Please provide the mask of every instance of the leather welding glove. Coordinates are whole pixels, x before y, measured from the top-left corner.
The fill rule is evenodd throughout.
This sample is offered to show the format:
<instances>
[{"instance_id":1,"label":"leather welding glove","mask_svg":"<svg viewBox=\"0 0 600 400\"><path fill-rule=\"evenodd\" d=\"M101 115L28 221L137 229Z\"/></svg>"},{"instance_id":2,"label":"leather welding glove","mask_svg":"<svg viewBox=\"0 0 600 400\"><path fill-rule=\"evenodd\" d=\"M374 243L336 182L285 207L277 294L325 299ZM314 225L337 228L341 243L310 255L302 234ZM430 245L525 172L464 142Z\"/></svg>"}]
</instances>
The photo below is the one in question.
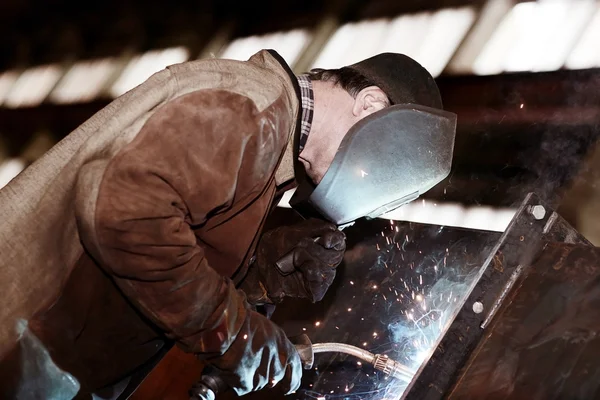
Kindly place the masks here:
<instances>
[{"instance_id":1,"label":"leather welding glove","mask_svg":"<svg viewBox=\"0 0 600 400\"><path fill-rule=\"evenodd\" d=\"M249 271L247 281L242 285L242 289L248 293L249 301L255 304L260 301L261 293L257 296L257 292L262 292L262 300L271 303L279 303L286 297L305 298L314 303L321 300L336 276L336 268L342 261L346 246L344 233L338 230L335 225L318 219L309 219L294 225L280 227L263 234L258 244L255 261ZM275 263L287 254L293 265L293 272L285 274L280 271Z\"/></svg>"},{"instance_id":2,"label":"leather welding glove","mask_svg":"<svg viewBox=\"0 0 600 400\"><path fill-rule=\"evenodd\" d=\"M300 357L295 347L286 336L283 330L265 317L254 311L247 310L247 315L241 328L235 339L225 353L217 358L206 360L219 371L218 375L239 396L268 387L276 386L287 394L294 392L300 387L302 375L302 365Z\"/></svg>"}]
</instances>

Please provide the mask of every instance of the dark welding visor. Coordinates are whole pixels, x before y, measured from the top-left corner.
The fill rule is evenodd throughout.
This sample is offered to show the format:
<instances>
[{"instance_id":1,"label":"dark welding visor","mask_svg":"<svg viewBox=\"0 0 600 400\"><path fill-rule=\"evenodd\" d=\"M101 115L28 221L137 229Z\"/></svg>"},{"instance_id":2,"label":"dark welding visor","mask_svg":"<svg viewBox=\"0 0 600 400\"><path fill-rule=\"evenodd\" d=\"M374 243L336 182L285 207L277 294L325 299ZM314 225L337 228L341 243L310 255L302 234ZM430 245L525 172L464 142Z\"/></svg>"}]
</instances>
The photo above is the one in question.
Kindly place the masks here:
<instances>
[{"instance_id":1,"label":"dark welding visor","mask_svg":"<svg viewBox=\"0 0 600 400\"><path fill-rule=\"evenodd\" d=\"M374 218L393 210L417 198L444 179L450 173L456 128L456 115L439 109L413 104L402 104L386 108L363 119L353 126L344 137L332 163L322 180L314 189L308 190L301 185L290 201L291 206L304 216L318 214L339 226L350 223L362 217Z\"/></svg>"}]
</instances>

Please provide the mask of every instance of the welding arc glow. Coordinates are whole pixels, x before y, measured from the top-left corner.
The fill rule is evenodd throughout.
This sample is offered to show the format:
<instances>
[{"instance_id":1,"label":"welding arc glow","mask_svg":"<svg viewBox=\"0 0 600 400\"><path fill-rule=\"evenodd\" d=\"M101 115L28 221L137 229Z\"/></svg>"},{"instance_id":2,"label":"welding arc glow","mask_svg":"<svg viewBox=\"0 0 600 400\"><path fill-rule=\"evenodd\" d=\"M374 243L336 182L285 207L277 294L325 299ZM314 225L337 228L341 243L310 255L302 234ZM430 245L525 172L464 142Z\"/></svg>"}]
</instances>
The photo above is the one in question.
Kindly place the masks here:
<instances>
[{"instance_id":1,"label":"welding arc glow","mask_svg":"<svg viewBox=\"0 0 600 400\"><path fill-rule=\"evenodd\" d=\"M419 250L419 241L405 233L406 231L397 232L391 223L385 231L385 237L377 236L376 246L379 255L376 267L392 273L402 271L403 278L383 281L376 285L370 284L370 288L374 291L375 308L381 306L376 302L383 302L385 308L397 307L402 314L388 324L386 333L378 332L376 336L374 331L371 340L375 342L387 336L394 345L394 353L389 354L390 358L397 360L410 370L416 371L430 356L453 319L461 303L462 295L467 293L471 281L476 274L475 270L471 273L464 275L460 266L456 266L453 257L453 244L439 249L439 254L429 254L424 257L425 251ZM379 399L400 397L407 386L391 385L385 388L385 397L376 396ZM390 292L396 295L388 301L384 294ZM370 348L375 348L376 344L372 343ZM404 242L400 247L399 242Z\"/></svg>"}]
</instances>

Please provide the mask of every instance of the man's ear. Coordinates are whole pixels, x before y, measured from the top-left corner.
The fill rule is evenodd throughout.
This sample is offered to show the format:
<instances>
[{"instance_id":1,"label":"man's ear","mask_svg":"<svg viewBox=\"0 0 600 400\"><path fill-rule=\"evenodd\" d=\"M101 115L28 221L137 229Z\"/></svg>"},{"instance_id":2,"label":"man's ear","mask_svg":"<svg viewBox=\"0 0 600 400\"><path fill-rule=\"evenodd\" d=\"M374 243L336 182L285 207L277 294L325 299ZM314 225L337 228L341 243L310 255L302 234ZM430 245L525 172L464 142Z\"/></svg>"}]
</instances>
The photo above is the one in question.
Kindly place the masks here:
<instances>
[{"instance_id":1,"label":"man's ear","mask_svg":"<svg viewBox=\"0 0 600 400\"><path fill-rule=\"evenodd\" d=\"M390 104L386 94L378 86L370 86L360 91L356 96L353 108L353 113L356 118L361 119L373 113L388 107Z\"/></svg>"}]
</instances>

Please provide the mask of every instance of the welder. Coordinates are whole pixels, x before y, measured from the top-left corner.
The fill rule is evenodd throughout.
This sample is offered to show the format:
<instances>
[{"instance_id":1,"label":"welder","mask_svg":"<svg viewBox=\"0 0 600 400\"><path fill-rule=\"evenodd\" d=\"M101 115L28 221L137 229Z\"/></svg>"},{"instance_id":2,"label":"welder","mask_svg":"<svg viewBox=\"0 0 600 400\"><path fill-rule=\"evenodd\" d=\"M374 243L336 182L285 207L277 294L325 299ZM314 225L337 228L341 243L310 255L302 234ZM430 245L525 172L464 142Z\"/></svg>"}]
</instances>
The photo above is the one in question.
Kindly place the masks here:
<instances>
[{"instance_id":1,"label":"welder","mask_svg":"<svg viewBox=\"0 0 600 400\"><path fill-rule=\"evenodd\" d=\"M201 60L170 66L109 104L68 136L0 191L0 244L3 303L0 357L6 355L19 339L14 329L18 320L24 320L58 367L76 377L83 393L101 393L109 388L126 386L127 378L172 342L213 366L239 395L276 384L289 394L299 388L302 371L299 356L283 331L258 311L293 296L319 302L332 282L345 251L345 237L336 218L328 218L326 196L309 195L343 180L328 177L332 163L340 157L339 169L347 158L339 146L353 128L364 137L369 126L356 123L391 115L385 111L404 104L414 118L443 109L435 79L419 64L405 55L386 53L340 69L316 70L296 77L277 52L265 49L244 62L218 59ZM264 221L284 191L296 186L309 188L305 204L312 204L325 219L309 218L300 224L263 232ZM405 157L413 166L416 158L439 157L437 150L418 145ZM415 170L386 172L395 177L394 189L403 186L396 178L421 179ZM412 124L385 123L392 138L396 124L423 136ZM371 199L370 209L401 203ZM368 139L373 143L390 147L385 136ZM291 263L283 272L277 262L286 255ZM416 192L411 188L401 202L410 201Z\"/></svg>"}]
</instances>

